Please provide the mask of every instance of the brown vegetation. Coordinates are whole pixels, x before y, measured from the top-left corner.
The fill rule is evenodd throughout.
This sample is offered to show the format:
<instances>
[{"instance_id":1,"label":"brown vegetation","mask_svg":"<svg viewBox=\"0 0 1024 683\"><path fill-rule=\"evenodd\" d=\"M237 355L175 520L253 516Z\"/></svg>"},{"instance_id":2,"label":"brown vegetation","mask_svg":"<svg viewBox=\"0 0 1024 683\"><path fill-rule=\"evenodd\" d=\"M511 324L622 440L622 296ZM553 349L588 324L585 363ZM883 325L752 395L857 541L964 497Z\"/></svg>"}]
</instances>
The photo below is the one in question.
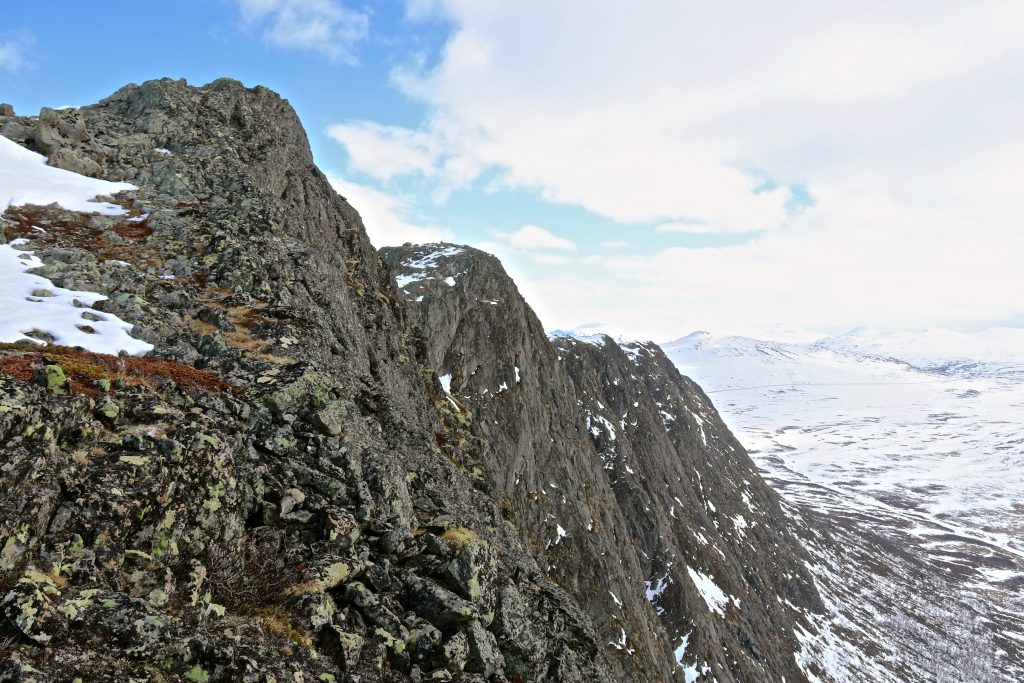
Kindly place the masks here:
<instances>
[{"instance_id":1,"label":"brown vegetation","mask_svg":"<svg viewBox=\"0 0 1024 683\"><path fill-rule=\"evenodd\" d=\"M75 348L59 346L40 346L28 342L0 343L0 371L14 379L25 381L30 380L36 368L43 364L58 364L70 382L73 393L95 396L102 392L93 384L97 380L105 379L128 386L144 385L155 388L163 381L170 380L186 391L200 391L219 392L233 387L221 379L217 373L196 369L188 365L172 361L145 357L115 356L90 352Z\"/></svg>"},{"instance_id":2,"label":"brown vegetation","mask_svg":"<svg viewBox=\"0 0 1024 683\"><path fill-rule=\"evenodd\" d=\"M104 231L92 226L92 216L86 213L72 212L57 208L28 205L9 208L5 216L14 221L4 227L4 235L7 241L19 238L31 239L35 245L46 247L53 246L84 249L94 253L99 261L115 259L138 263L152 262L157 264L161 259L141 244L154 232L147 218L136 217L131 220L126 219L113 224L110 229L123 240L117 244L103 238ZM128 218L132 218L130 211Z\"/></svg>"},{"instance_id":3,"label":"brown vegetation","mask_svg":"<svg viewBox=\"0 0 1024 683\"><path fill-rule=\"evenodd\" d=\"M249 305L232 306L224 303L232 294L231 290L213 287L208 287L199 295L199 300L205 304L207 308L223 311L224 317L230 324L232 329L220 331L227 346L241 349L250 357L268 362L282 364L291 363L292 359L270 353L271 345L266 341L260 339L254 335L254 328L274 322L259 312L267 308L267 304L260 302ZM189 329L199 334L212 334L220 328L213 324L193 318L189 320Z\"/></svg>"},{"instance_id":4,"label":"brown vegetation","mask_svg":"<svg viewBox=\"0 0 1024 683\"><path fill-rule=\"evenodd\" d=\"M252 612L258 608L283 602L288 596L290 588L302 579L302 567L295 552L284 549L282 536L274 530L263 529L251 533L239 540L221 543L209 548L205 562L208 571L207 578L215 602L222 604L237 612Z\"/></svg>"}]
</instances>

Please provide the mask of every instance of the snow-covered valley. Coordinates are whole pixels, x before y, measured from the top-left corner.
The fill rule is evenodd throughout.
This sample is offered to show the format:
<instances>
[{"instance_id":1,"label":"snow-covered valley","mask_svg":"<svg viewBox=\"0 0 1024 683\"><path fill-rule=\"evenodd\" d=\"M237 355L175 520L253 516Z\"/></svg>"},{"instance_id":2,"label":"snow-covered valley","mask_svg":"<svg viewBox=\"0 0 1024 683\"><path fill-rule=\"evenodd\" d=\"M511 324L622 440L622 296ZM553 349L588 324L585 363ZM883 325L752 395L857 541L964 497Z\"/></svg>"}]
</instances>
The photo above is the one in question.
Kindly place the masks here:
<instances>
[{"instance_id":1,"label":"snow-covered valley","mask_svg":"<svg viewBox=\"0 0 1024 683\"><path fill-rule=\"evenodd\" d=\"M803 653L808 674L821 680L936 681L1015 681L1024 678L1024 393L1024 330L999 329L971 335L940 331L895 335L861 331L808 343L781 343L695 333L664 347L681 371L701 384L764 473L806 525L805 542L815 558L813 570L833 616L808 630Z\"/></svg>"}]
</instances>

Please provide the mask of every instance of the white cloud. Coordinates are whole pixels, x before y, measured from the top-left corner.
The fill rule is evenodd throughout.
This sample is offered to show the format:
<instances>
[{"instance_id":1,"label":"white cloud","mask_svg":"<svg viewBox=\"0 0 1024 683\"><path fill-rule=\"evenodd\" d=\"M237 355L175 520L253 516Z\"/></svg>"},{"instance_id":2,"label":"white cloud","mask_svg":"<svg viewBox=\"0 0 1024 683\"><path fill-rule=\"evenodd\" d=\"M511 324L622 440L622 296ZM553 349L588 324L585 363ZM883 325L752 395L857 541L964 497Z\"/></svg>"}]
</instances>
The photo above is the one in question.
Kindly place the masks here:
<instances>
[{"instance_id":1,"label":"white cloud","mask_svg":"<svg viewBox=\"0 0 1024 683\"><path fill-rule=\"evenodd\" d=\"M418 172L426 176L436 173L439 153L437 142L434 136L400 127L382 125L370 122L353 122L329 126L327 132L329 137L343 144L347 149L351 159L350 170L367 174L375 178L386 181L397 175Z\"/></svg>"},{"instance_id":2,"label":"white cloud","mask_svg":"<svg viewBox=\"0 0 1024 683\"><path fill-rule=\"evenodd\" d=\"M20 69L24 62L20 46L12 41L0 42L0 69L4 70L13 71Z\"/></svg>"},{"instance_id":3,"label":"white cloud","mask_svg":"<svg viewBox=\"0 0 1024 683\"><path fill-rule=\"evenodd\" d=\"M33 41L31 35L26 35L10 38L0 39L0 71L6 71L15 72L24 69L28 64L26 53L28 47Z\"/></svg>"},{"instance_id":4,"label":"white cloud","mask_svg":"<svg viewBox=\"0 0 1024 683\"><path fill-rule=\"evenodd\" d=\"M384 193L374 188L354 183L332 176L329 181L336 191L348 200L351 205L359 212L371 241L376 247L400 245L406 242L425 243L451 240L450 231L433 226L419 225L409 221L406 217L409 207L408 202L398 197Z\"/></svg>"},{"instance_id":5,"label":"white cloud","mask_svg":"<svg viewBox=\"0 0 1024 683\"><path fill-rule=\"evenodd\" d=\"M720 231L706 223L695 221L678 221L659 224L654 231L658 233L677 233L700 234L713 234Z\"/></svg>"},{"instance_id":6,"label":"white cloud","mask_svg":"<svg viewBox=\"0 0 1024 683\"><path fill-rule=\"evenodd\" d=\"M709 249L672 249L644 257L592 259L594 274L532 272L531 292L546 294L547 323L567 326L575 320L614 319L654 331L691 326L733 331L782 323L807 327L957 325L1020 318L1024 241L1018 238L1024 207L1019 185L1024 166L1024 4L1006 0L934 0L776 3L612 2L526 0L482 3L469 0L417 0L406 7L410 18L441 18L455 28L436 62L395 72L397 86L429 107L429 116L410 135L431 152L429 163L406 170L441 184L480 183L533 190L550 200L578 205L616 221L652 225L662 234L758 233L760 237L743 245ZM354 166L388 168L385 163L350 146ZM567 230L563 237L583 243L586 236ZM609 270L620 278L614 287L604 281Z\"/></svg>"},{"instance_id":7,"label":"white cloud","mask_svg":"<svg viewBox=\"0 0 1024 683\"><path fill-rule=\"evenodd\" d=\"M551 249L576 251L576 245L571 241L561 237L541 227L532 225L527 225L512 233L500 232L495 233L497 238L515 248L525 250Z\"/></svg>"},{"instance_id":8,"label":"white cloud","mask_svg":"<svg viewBox=\"0 0 1024 683\"><path fill-rule=\"evenodd\" d=\"M367 14L348 9L338 0L237 0L243 21L247 26L261 29L263 38L268 42L279 47L312 51L320 54L333 61L355 63L354 45L367 36L369 20Z\"/></svg>"}]
</instances>

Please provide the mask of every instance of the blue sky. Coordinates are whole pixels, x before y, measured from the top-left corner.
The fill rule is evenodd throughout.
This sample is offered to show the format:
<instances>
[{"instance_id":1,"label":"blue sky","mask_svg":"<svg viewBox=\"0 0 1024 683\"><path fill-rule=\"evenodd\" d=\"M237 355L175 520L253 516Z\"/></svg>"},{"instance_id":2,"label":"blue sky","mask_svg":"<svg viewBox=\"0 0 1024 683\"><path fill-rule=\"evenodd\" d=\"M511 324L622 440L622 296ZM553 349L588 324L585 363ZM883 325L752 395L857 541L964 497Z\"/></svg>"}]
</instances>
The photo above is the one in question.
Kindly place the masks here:
<instances>
[{"instance_id":1,"label":"blue sky","mask_svg":"<svg viewBox=\"0 0 1024 683\"><path fill-rule=\"evenodd\" d=\"M669 339L696 329L777 336L794 329L833 334L860 325L899 330L936 326L964 329L1024 324L1021 220L1024 206L1017 184L1024 167L1023 15L1019 3L982 0L968 8L957 2L788 2L767 11L760 3L638 2L416 0L364 3L335 0L178 0L171 2L50 3L45 13L22 2L6 7L0 38L0 97L21 113L94 102L125 84L168 75L201 84L223 75L270 87L290 99L305 124L318 163L361 212L375 244L442 239L477 245L500 255L549 328L599 323L614 332Z\"/></svg>"}]
</instances>

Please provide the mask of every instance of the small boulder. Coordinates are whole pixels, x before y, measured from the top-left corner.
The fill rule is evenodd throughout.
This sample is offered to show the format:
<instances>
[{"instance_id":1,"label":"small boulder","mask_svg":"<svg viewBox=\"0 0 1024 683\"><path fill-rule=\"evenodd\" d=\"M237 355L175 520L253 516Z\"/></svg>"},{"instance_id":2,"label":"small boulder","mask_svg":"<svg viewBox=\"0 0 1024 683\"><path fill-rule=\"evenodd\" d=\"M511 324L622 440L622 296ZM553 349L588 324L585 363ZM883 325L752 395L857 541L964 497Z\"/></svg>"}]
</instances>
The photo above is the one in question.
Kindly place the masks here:
<instances>
[{"instance_id":1,"label":"small boulder","mask_svg":"<svg viewBox=\"0 0 1024 683\"><path fill-rule=\"evenodd\" d=\"M333 401L311 415L311 421L316 428L323 433L329 436L340 436L344 430L344 426L348 416L348 411L343 401Z\"/></svg>"},{"instance_id":2,"label":"small boulder","mask_svg":"<svg viewBox=\"0 0 1024 683\"><path fill-rule=\"evenodd\" d=\"M353 671L359 662L364 643L364 638L358 634L347 632L332 624L326 632L325 642L336 664L345 672Z\"/></svg>"},{"instance_id":3,"label":"small boulder","mask_svg":"<svg viewBox=\"0 0 1024 683\"><path fill-rule=\"evenodd\" d=\"M432 581L408 573L405 579L401 598L404 605L437 627L442 629L472 620L477 617L477 611L472 604Z\"/></svg>"},{"instance_id":4,"label":"small boulder","mask_svg":"<svg viewBox=\"0 0 1024 683\"><path fill-rule=\"evenodd\" d=\"M62 369L59 365L51 364L37 369L32 376L32 382L47 389L56 395L67 395L71 394L71 386Z\"/></svg>"},{"instance_id":5,"label":"small boulder","mask_svg":"<svg viewBox=\"0 0 1024 683\"><path fill-rule=\"evenodd\" d=\"M480 673L487 677L502 671L505 663L494 636L488 631L483 626L479 621L473 621L468 631L468 638L469 652L466 664L466 671Z\"/></svg>"},{"instance_id":6,"label":"small boulder","mask_svg":"<svg viewBox=\"0 0 1024 683\"><path fill-rule=\"evenodd\" d=\"M96 403L95 413L96 417L102 420L112 423L116 422L121 412L121 407L118 401L109 396L104 396Z\"/></svg>"},{"instance_id":7,"label":"small boulder","mask_svg":"<svg viewBox=\"0 0 1024 683\"><path fill-rule=\"evenodd\" d=\"M76 152L69 148L60 148L53 152L47 160L48 165L86 176L96 176L102 171L101 166L95 161Z\"/></svg>"},{"instance_id":8,"label":"small boulder","mask_svg":"<svg viewBox=\"0 0 1024 683\"><path fill-rule=\"evenodd\" d=\"M471 540L466 542L459 548L455 558L450 561L446 567L446 574L463 595L471 600L475 601L479 599L482 593L480 577L481 568L484 562L486 553L483 541Z\"/></svg>"},{"instance_id":9,"label":"small boulder","mask_svg":"<svg viewBox=\"0 0 1024 683\"><path fill-rule=\"evenodd\" d=\"M296 488L289 488L283 492L280 504L280 511L282 515L286 515L305 501L305 494L300 490Z\"/></svg>"},{"instance_id":10,"label":"small boulder","mask_svg":"<svg viewBox=\"0 0 1024 683\"><path fill-rule=\"evenodd\" d=\"M444 666L450 671L454 673L462 671L466 665L469 653L469 647L467 635L462 632L458 632L447 641L440 650L438 664Z\"/></svg>"},{"instance_id":11,"label":"small boulder","mask_svg":"<svg viewBox=\"0 0 1024 683\"><path fill-rule=\"evenodd\" d=\"M78 143L88 140L89 136L81 113L76 110L56 110L45 107L41 110L37 120L34 139L37 147L46 155L51 155L64 144L69 142Z\"/></svg>"}]
</instances>

